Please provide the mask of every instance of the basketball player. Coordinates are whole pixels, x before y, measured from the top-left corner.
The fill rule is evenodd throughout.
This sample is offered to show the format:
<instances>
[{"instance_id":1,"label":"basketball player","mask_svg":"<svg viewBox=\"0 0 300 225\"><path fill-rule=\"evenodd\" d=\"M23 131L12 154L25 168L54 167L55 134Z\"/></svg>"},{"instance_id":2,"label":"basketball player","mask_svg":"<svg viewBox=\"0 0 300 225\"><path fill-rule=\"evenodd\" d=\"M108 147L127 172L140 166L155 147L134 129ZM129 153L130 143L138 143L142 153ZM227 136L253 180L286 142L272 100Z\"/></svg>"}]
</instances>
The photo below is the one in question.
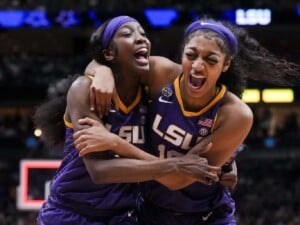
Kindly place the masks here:
<instances>
[{"instance_id":1,"label":"basketball player","mask_svg":"<svg viewBox=\"0 0 300 225\"><path fill-rule=\"evenodd\" d=\"M299 76L299 66L276 58L263 48L242 29L228 25L230 29L219 22L212 20L198 20L188 26L185 32L184 48L182 58L182 74L171 83L165 81L176 74L164 68L173 62L153 56L150 68L151 76L145 77L146 82L149 86L149 92L151 97L150 110L151 131L150 140L148 148L150 153L163 158L177 157L187 153L191 147L204 137L212 141L213 145L211 150L204 153L210 164L220 167L226 163L242 143L250 130L253 118L250 108L238 98L244 89L246 78L259 78L264 81L273 76L276 84L289 84L290 80ZM194 182L179 191L171 191L155 181L143 182L143 194L139 201L140 216L144 224L235 224L234 213L235 209L234 202L227 189L217 182L209 186L199 182ZM87 118L80 123L94 126L74 134L76 147L81 151L81 155L95 151L101 151L101 148L108 148L120 152L119 143L121 143L124 153L134 146L124 143L115 135L108 135L100 124ZM103 147L103 138L110 138L104 142L108 145Z\"/></svg>"},{"instance_id":2,"label":"basketball player","mask_svg":"<svg viewBox=\"0 0 300 225\"><path fill-rule=\"evenodd\" d=\"M143 151L139 151L136 159L121 159L110 151L89 154L81 158L75 148L73 141L73 133L85 127L78 123L78 119L87 116L99 121L98 116L89 110L89 90L92 80L87 76L80 76L72 84L68 92L65 119L66 132L64 146L64 155L61 165L51 183L51 193L39 212L38 219L38 225L63 225L74 224L91 225L138 224L134 211L136 206L136 198L138 191L136 181L151 180L155 179L163 184L168 185L162 177L167 174L190 171L189 167L195 166L203 181L218 180L217 174L221 168L209 166L206 160L196 154L179 157L175 159L153 160L155 157ZM112 108L109 114L102 118L102 122L114 133L123 137L129 137L128 141L143 149L144 139L143 127L145 122L146 106L146 100L143 89L138 81L140 76L149 70L150 43L145 34L143 29L135 19L127 16L116 17L102 25L91 37L91 43L94 48L97 61L111 67L119 95L119 112ZM37 113L45 116L39 117L39 121L46 120L59 110L53 106L49 111L45 112L43 107ZM206 150L206 143L203 147L195 150ZM94 175L101 173L100 179Z\"/></svg>"}]
</instances>

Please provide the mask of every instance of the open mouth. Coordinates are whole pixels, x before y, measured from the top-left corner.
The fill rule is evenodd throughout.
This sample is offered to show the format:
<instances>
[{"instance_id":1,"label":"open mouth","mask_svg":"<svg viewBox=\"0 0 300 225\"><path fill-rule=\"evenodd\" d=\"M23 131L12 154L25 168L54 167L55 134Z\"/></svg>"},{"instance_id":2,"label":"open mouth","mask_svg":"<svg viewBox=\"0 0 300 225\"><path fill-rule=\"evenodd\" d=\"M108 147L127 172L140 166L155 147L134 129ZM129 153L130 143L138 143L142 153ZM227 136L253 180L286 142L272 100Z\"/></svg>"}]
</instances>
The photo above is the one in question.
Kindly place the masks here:
<instances>
[{"instance_id":1,"label":"open mouth","mask_svg":"<svg viewBox=\"0 0 300 225\"><path fill-rule=\"evenodd\" d=\"M149 63L149 58L148 49L145 47L139 49L135 52L134 56L136 61L141 65L148 65Z\"/></svg>"},{"instance_id":2,"label":"open mouth","mask_svg":"<svg viewBox=\"0 0 300 225\"><path fill-rule=\"evenodd\" d=\"M192 86L193 87L197 89L200 89L202 87L206 80L206 77L200 76L195 76L191 75L190 78L190 83Z\"/></svg>"}]
</instances>

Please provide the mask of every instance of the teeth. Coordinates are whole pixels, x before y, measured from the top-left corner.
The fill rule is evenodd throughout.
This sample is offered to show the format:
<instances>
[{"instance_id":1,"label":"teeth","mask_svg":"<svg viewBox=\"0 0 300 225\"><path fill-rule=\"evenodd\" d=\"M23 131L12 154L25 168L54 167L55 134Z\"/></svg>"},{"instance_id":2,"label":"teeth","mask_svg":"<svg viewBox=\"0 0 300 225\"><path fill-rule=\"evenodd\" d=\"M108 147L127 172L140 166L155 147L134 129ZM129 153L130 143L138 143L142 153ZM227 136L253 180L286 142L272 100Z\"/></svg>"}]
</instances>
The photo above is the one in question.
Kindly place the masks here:
<instances>
[{"instance_id":1,"label":"teeth","mask_svg":"<svg viewBox=\"0 0 300 225\"><path fill-rule=\"evenodd\" d=\"M199 79L204 79L205 77L206 76L198 75L191 74L191 77Z\"/></svg>"},{"instance_id":2,"label":"teeth","mask_svg":"<svg viewBox=\"0 0 300 225\"><path fill-rule=\"evenodd\" d=\"M148 53L148 49L146 48L142 48L140 49L135 53L142 54L147 54Z\"/></svg>"}]
</instances>

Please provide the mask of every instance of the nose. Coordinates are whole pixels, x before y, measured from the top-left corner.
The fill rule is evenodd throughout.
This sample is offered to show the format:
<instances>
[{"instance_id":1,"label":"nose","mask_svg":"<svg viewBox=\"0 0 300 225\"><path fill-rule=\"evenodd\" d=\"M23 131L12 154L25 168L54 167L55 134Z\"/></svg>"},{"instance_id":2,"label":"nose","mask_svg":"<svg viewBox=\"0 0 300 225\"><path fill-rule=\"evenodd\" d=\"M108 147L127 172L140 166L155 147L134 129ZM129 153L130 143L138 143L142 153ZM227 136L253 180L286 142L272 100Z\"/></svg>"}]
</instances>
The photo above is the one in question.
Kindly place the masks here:
<instances>
[{"instance_id":1,"label":"nose","mask_svg":"<svg viewBox=\"0 0 300 225\"><path fill-rule=\"evenodd\" d=\"M147 39L146 36L143 35L138 32L137 31L136 38L136 42L141 43L146 42Z\"/></svg>"},{"instance_id":2,"label":"nose","mask_svg":"<svg viewBox=\"0 0 300 225\"><path fill-rule=\"evenodd\" d=\"M204 63L203 59L199 57L200 58L195 59L192 64L192 68L195 72L202 71L204 68Z\"/></svg>"}]
</instances>

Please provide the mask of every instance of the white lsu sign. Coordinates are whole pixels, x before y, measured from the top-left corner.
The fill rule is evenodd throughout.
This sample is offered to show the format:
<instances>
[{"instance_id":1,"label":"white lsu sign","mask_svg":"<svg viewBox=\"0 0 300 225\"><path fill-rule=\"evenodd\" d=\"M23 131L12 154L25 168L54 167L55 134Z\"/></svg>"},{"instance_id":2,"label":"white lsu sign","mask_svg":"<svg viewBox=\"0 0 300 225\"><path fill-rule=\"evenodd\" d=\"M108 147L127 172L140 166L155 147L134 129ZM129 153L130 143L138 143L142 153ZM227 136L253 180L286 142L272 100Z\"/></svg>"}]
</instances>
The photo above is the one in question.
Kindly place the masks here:
<instances>
[{"instance_id":1,"label":"white lsu sign","mask_svg":"<svg viewBox=\"0 0 300 225\"><path fill-rule=\"evenodd\" d=\"M267 25L271 23L271 10L269 9L237 9L235 13L236 19L236 24L241 25Z\"/></svg>"}]
</instances>

